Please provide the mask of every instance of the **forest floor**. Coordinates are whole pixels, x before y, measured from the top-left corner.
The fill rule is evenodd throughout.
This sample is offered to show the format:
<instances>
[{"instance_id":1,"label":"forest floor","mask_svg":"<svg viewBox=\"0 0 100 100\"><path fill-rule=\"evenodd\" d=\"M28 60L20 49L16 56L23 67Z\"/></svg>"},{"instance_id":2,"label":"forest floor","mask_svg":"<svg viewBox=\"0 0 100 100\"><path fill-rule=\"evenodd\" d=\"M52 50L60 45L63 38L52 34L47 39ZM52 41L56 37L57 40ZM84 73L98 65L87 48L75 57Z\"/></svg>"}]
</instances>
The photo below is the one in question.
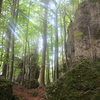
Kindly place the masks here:
<instances>
[{"instance_id":1,"label":"forest floor","mask_svg":"<svg viewBox=\"0 0 100 100\"><path fill-rule=\"evenodd\" d=\"M20 85L14 85L13 87L13 91L14 95L22 100L46 100L45 97L45 91L42 89L36 88L38 89L28 89Z\"/></svg>"}]
</instances>

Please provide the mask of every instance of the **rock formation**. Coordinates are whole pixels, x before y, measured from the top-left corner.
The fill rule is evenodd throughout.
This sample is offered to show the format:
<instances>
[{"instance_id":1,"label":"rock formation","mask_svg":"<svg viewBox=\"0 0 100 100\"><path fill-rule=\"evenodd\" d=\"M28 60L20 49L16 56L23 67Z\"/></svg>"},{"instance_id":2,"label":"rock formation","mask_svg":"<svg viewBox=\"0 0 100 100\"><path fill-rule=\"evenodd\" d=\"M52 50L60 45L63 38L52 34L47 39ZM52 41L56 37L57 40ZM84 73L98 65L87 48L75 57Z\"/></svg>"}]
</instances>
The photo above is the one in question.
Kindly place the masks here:
<instances>
[{"instance_id":1,"label":"rock formation","mask_svg":"<svg viewBox=\"0 0 100 100\"><path fill-rule=\"evenodd\" d=\"M67 41L67 51L68 59L72 59L72 61L77 61L81 59L91 59L96 60L100 58L100 1L98 0L87 0L89 1L85 1L79 5L78 9L77 9L74 22L70 23L69 28L69 34L68 38L69 37Z\"/></svg>"},{"instance_id":2,"label":"rock formation","mask_svg":"<svg viewBox=\"0 0 100 100\"><path fill-rule=\"evenodd\" d=\"M24 85L25 87L30 88L37 88L39 84L38 81L40 70L39 66L38 65L38 55L36 49L33 54L28 55L21 60L23 61L19 62L21 63L17 65L20 65L18 67L20 70L20 72L17 77L16 82L17 82ZM26 59L26 62L22 62L25 61L23 59ZM25 69L25 72L22 70Z\"/></svg>"}]
</instances>

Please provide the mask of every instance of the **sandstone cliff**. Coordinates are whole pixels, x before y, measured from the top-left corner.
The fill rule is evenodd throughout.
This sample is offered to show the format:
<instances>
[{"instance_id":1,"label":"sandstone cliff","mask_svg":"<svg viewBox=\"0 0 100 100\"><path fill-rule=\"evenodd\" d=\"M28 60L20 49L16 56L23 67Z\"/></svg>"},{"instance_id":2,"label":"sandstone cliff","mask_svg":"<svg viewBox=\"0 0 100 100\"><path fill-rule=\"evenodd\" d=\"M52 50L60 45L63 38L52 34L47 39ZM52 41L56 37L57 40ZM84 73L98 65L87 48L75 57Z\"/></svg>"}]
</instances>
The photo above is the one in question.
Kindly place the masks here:
<instances>
[{"instance_id":1,"label":"sandstone cliff","mask_svg":"<svg viewBox=\"0 0 100 100\"><path fill-rule=\"evenodd\" d=\"M92 0L87 0L89 1L86 1L80 4L76 12L74 23L73 21L69 26L69 37L68 35L69 39L67 41L67 54L69 59L73 59L73 61L83 59L92 59L96 60L96 59L100 58L100 1L96 0L98 1L93 2Z\"/></svg>"}]
</instances>

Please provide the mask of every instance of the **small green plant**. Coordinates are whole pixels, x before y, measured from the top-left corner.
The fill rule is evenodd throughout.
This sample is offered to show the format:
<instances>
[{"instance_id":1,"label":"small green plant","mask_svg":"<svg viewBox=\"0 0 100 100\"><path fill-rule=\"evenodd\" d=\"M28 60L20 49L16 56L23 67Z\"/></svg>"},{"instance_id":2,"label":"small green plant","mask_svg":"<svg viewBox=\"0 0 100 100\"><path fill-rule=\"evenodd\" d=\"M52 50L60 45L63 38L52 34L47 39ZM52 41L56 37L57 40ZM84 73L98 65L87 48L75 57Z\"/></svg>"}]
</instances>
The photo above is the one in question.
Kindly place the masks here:
<instances>
[{"instance_id":1,"label":"small green plant","mask_svg":"<svg viewBox=\"0 0 100 100\"><path fill-rule=\"evenodd\" d=\"M37 97L38 96L38 92L34 91L30 91L30 93L33 97Z\"/></svg>"}]
</instances>

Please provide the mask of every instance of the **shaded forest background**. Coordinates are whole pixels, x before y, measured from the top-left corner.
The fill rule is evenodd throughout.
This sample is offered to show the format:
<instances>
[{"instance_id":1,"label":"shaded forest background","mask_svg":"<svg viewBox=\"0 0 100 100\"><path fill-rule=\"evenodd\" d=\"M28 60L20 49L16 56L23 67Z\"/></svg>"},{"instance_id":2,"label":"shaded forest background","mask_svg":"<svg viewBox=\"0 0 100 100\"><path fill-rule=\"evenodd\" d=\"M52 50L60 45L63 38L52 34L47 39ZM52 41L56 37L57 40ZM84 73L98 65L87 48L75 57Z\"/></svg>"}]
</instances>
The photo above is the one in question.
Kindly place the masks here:
<instances>
[{"instance_id":1,"label":"shaded forest background","mask_svg":"<svg viewBox=\"0 0 100 100\"><path fill-rule=\"evenodd\" d=\"M89 48L90 56L86 57L86 58L90 58L92 60L96 60L97 56L96 55L96 49L92 49L95 44L92 47L91 45L93 41L92 36L90 31L92 27L92 26L87 27L85 31L82 31L84 27L78 31L74 31L77 30L73 26L77 25L76 28L78 27L77 23L81 20L77 20L77 14L78 14L76 10L79 6L79 4L87 0L19 0L1 0L0 3L0 74L5 77L5 78L23 85L29 88L38 87L38 86L43 87L47 84L48 84L55 81L64 74L67 70L71 69L73 65L77 63L78 60L72 59L74 58L73 54L80 54L78 50L77 52L78 43L82 43L81 42L79 37L83 37L81 39L82 41L86 30L88 34L88 37L87 39L88 41L87 45L90 45L85 49ZM84 59L83 55L79 55L80 58ZM97 31L96 29L96 32L100 32L99 26ZM78 25L85 25L86 23L84 24L85 21L82 22L84 23ZM76 33L75 36L70 33ZM97 33L97 38L99 35L100 33ZM86 14L89 15L87 10ZM76 43L76 45L73 44ZM88 0L91 1L93 0ZM84 4L83 7L84 9ZM98 26L100 25L99 23ZM74 36L75 38L72 37ZM76 53L74 52L77 51Z\"/></svg>"}]
</instances>

